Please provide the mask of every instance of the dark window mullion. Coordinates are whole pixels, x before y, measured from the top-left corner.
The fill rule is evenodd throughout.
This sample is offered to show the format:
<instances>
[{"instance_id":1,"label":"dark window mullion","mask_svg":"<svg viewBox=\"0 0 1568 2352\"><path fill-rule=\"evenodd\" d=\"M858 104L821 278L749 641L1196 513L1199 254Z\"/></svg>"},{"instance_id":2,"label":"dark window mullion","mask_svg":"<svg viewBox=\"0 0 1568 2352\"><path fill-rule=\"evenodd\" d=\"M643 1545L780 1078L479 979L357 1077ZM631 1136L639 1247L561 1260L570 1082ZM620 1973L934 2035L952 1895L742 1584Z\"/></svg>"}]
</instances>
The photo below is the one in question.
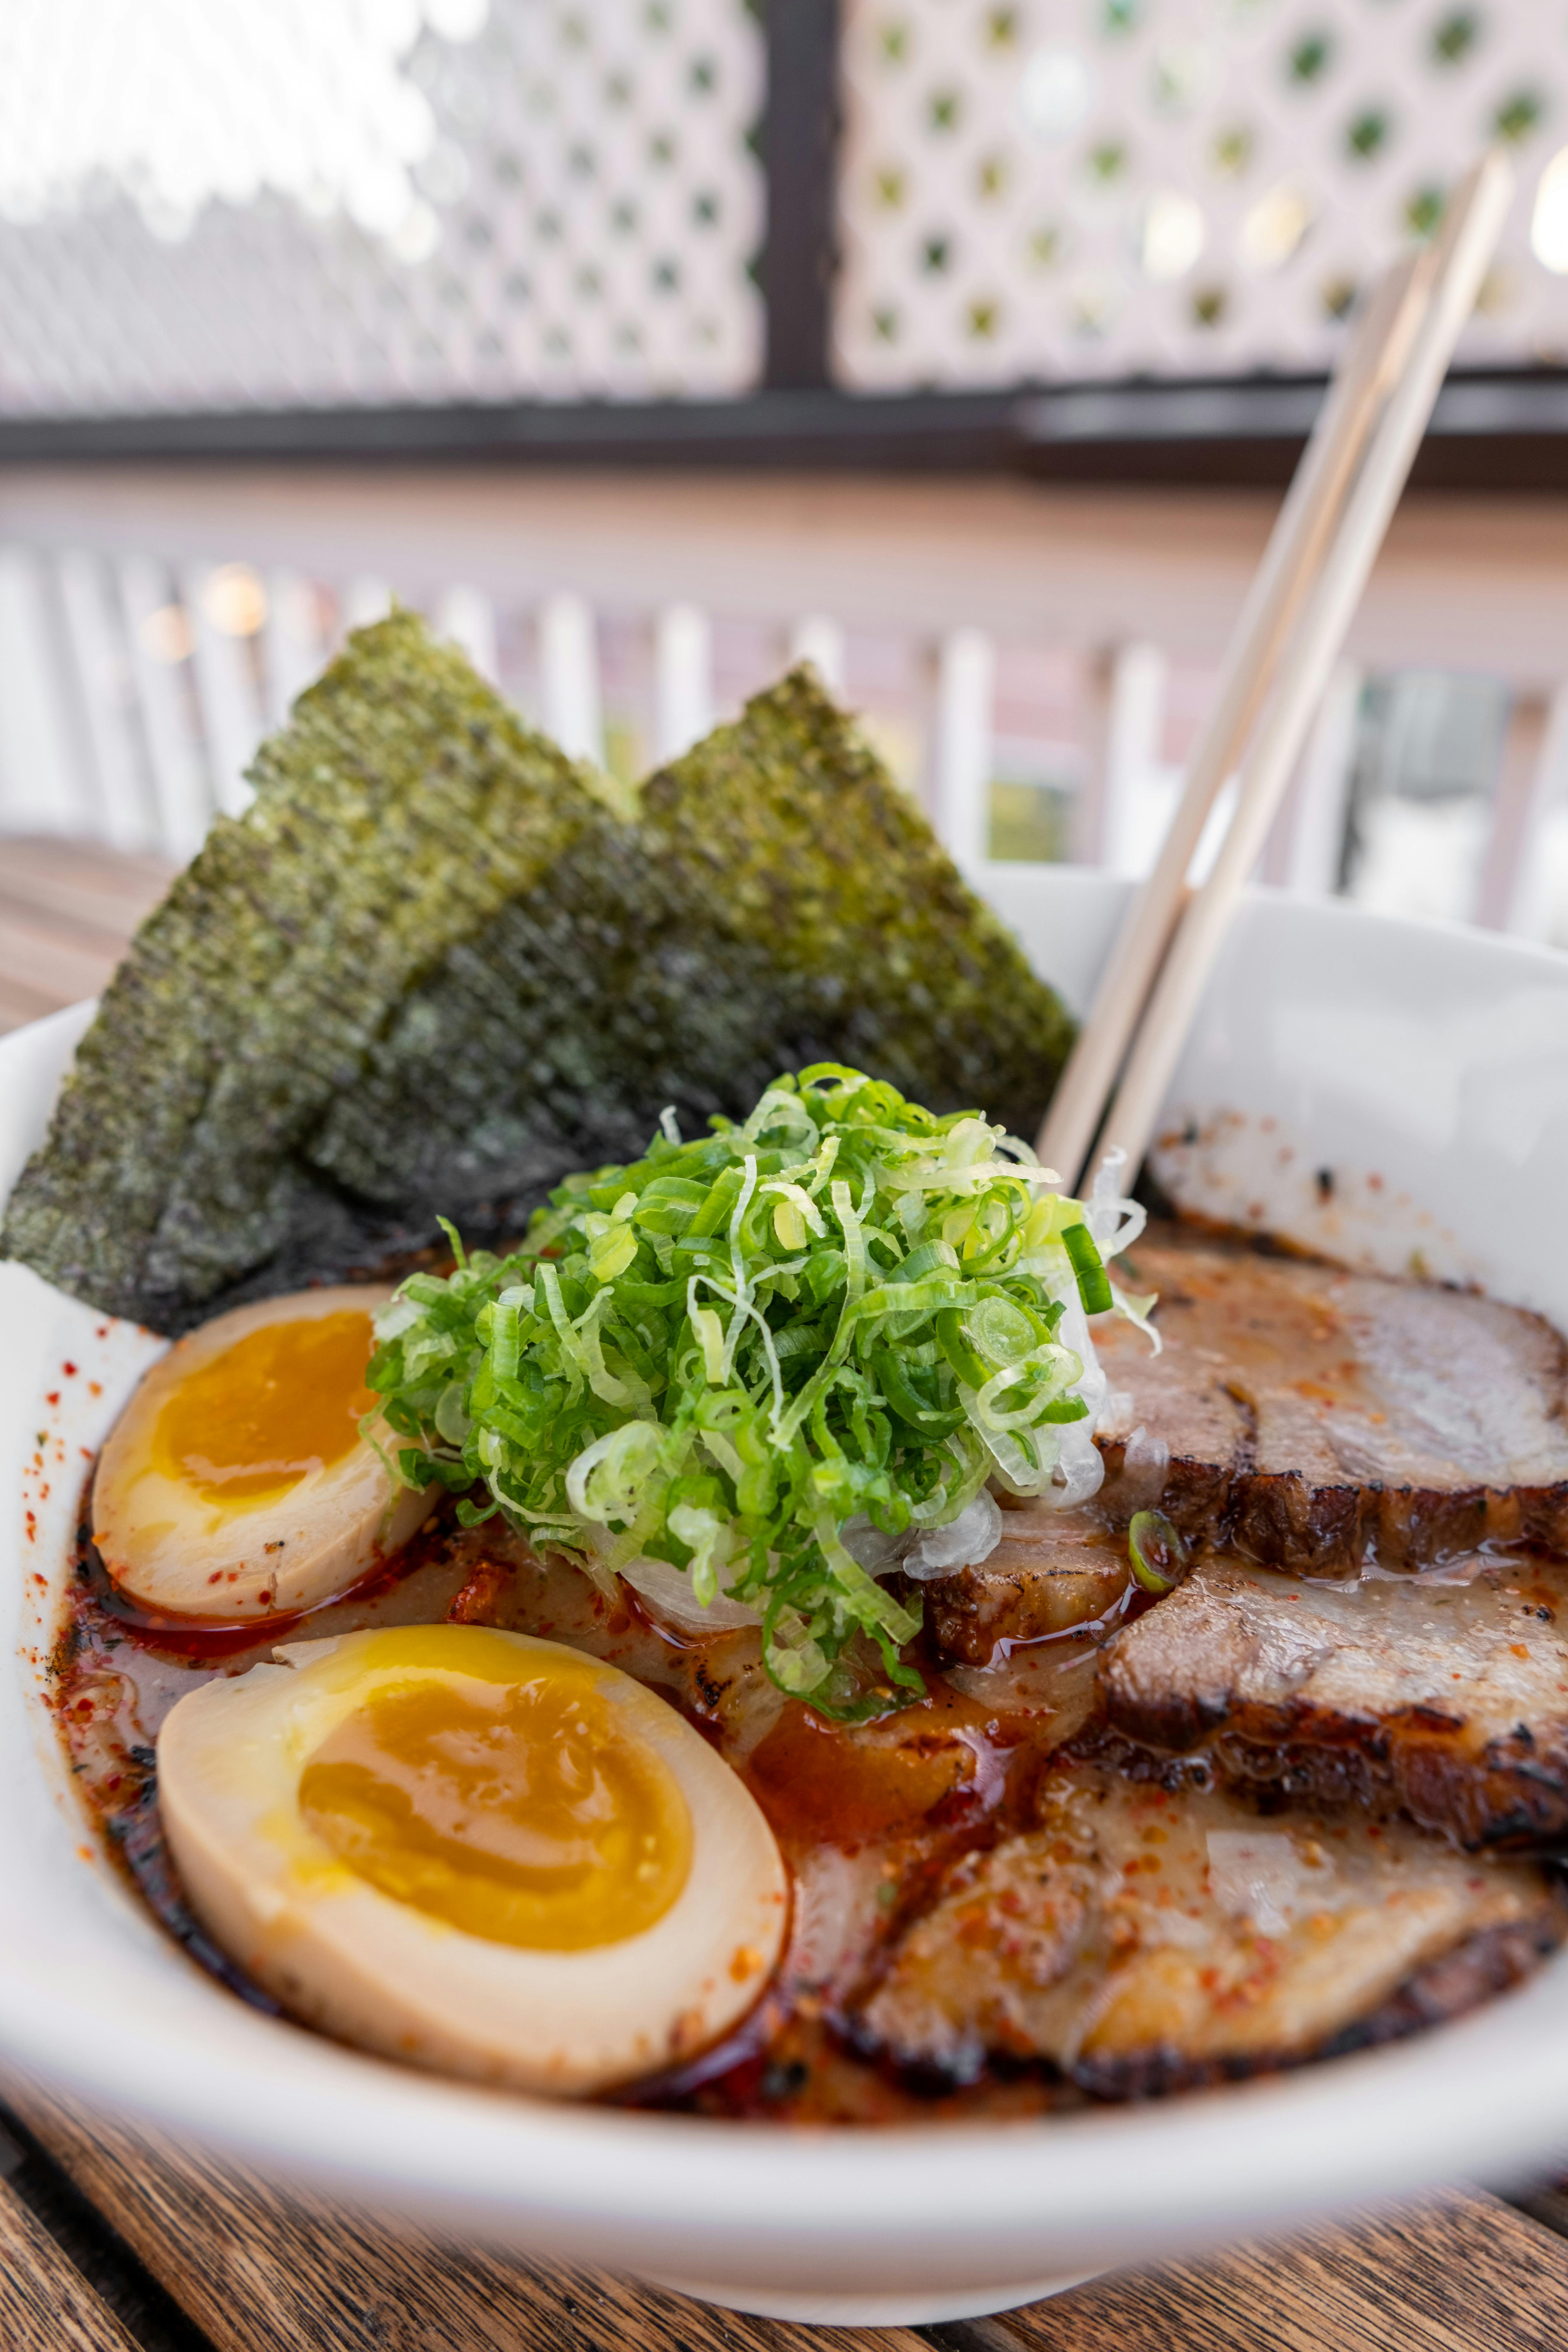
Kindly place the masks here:
<instances>
[{"instance_id":1,"label":"dark window mullion","mask_svg":"<svg viewBox=\"0 0 1568 2352\"><path fill-rule=\"evenodd\" d=\"M767 226L762 273L766 315L765 386L770 389L813 389L830 385L833 284L837 257L837 186L839 132L839 0L766 0L767 93L763 143L767 197Z\"/></svg>"}]
</instances>

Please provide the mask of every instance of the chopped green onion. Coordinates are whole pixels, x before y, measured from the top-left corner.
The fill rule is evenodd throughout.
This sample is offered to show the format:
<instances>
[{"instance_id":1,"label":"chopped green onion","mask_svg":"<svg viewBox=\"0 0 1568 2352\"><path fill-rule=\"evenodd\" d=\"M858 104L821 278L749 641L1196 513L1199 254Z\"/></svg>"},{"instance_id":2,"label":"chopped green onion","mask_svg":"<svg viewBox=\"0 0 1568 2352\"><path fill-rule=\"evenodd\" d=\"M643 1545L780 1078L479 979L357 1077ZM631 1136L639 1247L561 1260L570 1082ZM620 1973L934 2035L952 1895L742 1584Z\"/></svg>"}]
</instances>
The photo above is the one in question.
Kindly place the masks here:
<instances>
[{"instance_id":1,"label":"chopped green onion","mask_svg":"<svg viewBox=\"0 0 1568 2352\"><path fill-rule=\"evenodd\" d=\"M1110 1306L1110 1288L1079 1203L1054 1197L1034 1156L973 1112L937 1117L858 1071L823 1064L776 1081L743 1125L715 1118L709 1135L685 1143L658 1132L642 1161L567 1179L511 1256L461 1252L449 1277L416 1274L380 1313L370 1373L407 1484L456 1490L466 1524L496 1510L537 1544L567 1552L602 1583L641 1556L688 1574L700 1606L722 1594L756 1611L769 1673L782 1688L842 1717L884 1711L923 1687L901 1654L921 1619L859 1564L852 1522L890 1537L950 1524L991 1478L1030 1496L1098 1469L1089 1434L1103 1386L1079 1312Z\"/></svg>"},{"instance_id":2,"label":"chopped green onion","mask_svg":"<svg viewBox=\"0 0 1568 2352\"><path fill-rule=\"evenodd\" d=\"M1133 1577L1142 1589L1158 1597L1172 1591L1186 1573L1189 1563L1189 1550L1184 1539L1168 1518L1157 1510L1146 1509L1134 1514L1128 1528L1128 1549Z\"/></svg>"},{"instance_id":3,"label":"chopped green onion","mask_svg":"<svg viewBox=\"0 0 1568 2352\"><path fill-rule=\"evenodd\" d=\"M1112 1290L1099 1250L1086 1224L1080 1222L1063 1227L1060 1237L1076 1275L1079 1295L1086 1314L1099 1314L1109 1310L1113 1303Z\"/></svg>"}]
</instances>

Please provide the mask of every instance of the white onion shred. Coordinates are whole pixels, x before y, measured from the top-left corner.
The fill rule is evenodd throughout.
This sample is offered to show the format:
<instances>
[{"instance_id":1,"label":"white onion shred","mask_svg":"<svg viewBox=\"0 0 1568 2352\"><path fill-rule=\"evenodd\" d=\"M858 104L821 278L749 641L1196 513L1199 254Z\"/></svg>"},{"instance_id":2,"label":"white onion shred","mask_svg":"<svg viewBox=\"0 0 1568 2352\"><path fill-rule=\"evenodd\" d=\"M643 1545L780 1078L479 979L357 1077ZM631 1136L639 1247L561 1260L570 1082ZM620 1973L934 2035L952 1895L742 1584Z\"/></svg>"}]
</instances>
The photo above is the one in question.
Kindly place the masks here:
<instances>
[{"instance_id":1,"label":"white onion shred","mask_svg":"<svg viewBox=\"0 0 1568 2352\"><path fill-rule=\"evenodd\" d=\"M1087 1408L1086 1418L1060 1426L1057 1460L1050 1483L1039 1496L1049 1509L1072 1509L1092 1497L1104 1479L1104 1463L1093 1436L1109 1392L1109 1381L1096 1353L1087 1315L1075 1287L1067 1297L1057 1339L1082 1360L1084 1370L1076 1391Z\"/></svg>"},{"instance_id":2,"label":"white onion shred","mask_svg":"<svg viewBox=\"0 0 1568 2352\"><path fill-rule=\"evenodd\" d=\"M1126 1435L1133 1423L1135 1409L1132 1391L1125 1389L1109 1389L1096 1427L1097 1434L1102 1438L1114 1441Z\"/></svg>"},{"instance_id":3,"label":"white onion shred","mask_svg":"<svg viewBox=\"0 0 1568 2352\"><path fill-rule=\"evenodd\" d=\"M1116 1145L1106 1151L1096 1170L1089 1200L1085 1205L1085 1221L1103 1259L1109 1259L1137 1241L1147 1223L1147 1212L1142 1204L1123 1195L1121 1181L1128 1160L1124 1148Z\"/></svg>"},{"instance_id":4,"label":"white onion shred","mask_svg":"<svg viewBox=\"0 0 1568 2352\"><path fill-rule=\"evenodd\" d=\"M1169 1446L1163 1439L1152 1435L1140 1423L1131 1433L1126 1444L1117 1497L1121 1507L1140 1508L1154 1505L1164 1491L1169 1467Z\"/></svg>"},{"instance_id":5,"label":"white onion shred","mask_svg":"<svg viewBox=\"0 0 1568 2352\"><path fill-rule=\"evenodd\" d=\"M621 1565L620 1577L653 1605L658 1614L687 1632L717 1633L761 1624L761 1615L755 1609L721 1595L705 1608L695 1601L689 1575L672 1563L640 1556Z\"/></svg>"},{"instance_id":6,"label":"white onion shred","mask_svg":"<svg viewBox=\"0 0 1568 2352\"><path fill-rule=\"evenodd\" d=\"M847 1522L840 1532L840 1540L855 1560L872 1577L885 1576L902 1564L902 1555L909 1539L907 1535L888 1534L878 1528L865 1514L858 1514Z\"/></svg>"},{"instance_id":7,"label":"white onion shred","mask_svg":"<svg viewBox=\"0 0 1568 2352\"><path fill-rule=\"evenodd\" d=\"M901 1563L907 1574L917 1580L929 1580L965 1566L978 1566L997 1548L1003 1531L1003 1514L994 1496L983 1486L952 1523L923 1531L907 1551Z\"/></svg>"}]
</instances>

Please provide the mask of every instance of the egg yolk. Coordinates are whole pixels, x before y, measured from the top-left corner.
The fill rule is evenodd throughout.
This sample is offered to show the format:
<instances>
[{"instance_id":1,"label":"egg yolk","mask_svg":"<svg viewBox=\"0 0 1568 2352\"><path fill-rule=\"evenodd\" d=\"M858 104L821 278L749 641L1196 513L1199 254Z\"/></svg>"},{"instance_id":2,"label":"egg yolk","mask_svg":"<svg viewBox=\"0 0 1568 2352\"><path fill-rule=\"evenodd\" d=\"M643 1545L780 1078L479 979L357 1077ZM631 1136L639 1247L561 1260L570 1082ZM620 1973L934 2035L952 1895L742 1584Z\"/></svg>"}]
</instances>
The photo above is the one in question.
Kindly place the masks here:
<instances>
[{"instance_id":1,"label":"egg yolk","mask_svg":"<svg viewBox=\"0 0 1568 2352\"><path fill-rule=\"evenodd\" d=\"M207 1501L228 1507L284 1496L311 1472L339 1462L358 1441L358 1422L378 1401L363 1381L374 1339L369 1313L344 1311L263 1325L188 1375L166 1402L157 1420L153 1450L156 1468L193 1487Z\"/></svg>"},{"instance_id":2,"label":"egg yolk","mask_svg":"<svg viewBox=\"0 0 1568 2352\"><path fill-rule=\"evenodd\" d=\"M677 1899L690 1871L690 1814L674 1777L657 1754L618 1734L610 1706L580 1678L546 1675L525 1683L458 1685L438 1678L379 1695L344 1718L310 1760L300 1782L302 1818L352 1869L384 1893L479 1937L527 1948L572 1950L620 1941L652 1927Z\"/></svg>"}]
</instances>

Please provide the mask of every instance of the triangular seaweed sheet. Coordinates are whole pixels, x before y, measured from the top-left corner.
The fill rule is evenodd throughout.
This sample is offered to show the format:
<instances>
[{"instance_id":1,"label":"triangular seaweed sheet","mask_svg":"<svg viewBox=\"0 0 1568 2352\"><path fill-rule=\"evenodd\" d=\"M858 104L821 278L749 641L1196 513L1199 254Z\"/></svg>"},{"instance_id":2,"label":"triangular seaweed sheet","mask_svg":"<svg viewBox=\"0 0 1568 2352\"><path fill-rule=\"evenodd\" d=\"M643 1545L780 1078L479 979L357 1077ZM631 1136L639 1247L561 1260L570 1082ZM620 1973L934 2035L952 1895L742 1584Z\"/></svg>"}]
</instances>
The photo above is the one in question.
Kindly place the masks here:
<instances>
[{"instance_id":1,"label":"triangular seaweed sheet","mask_svg":"<svg viewBox=\"0 0 1568 2352\"><path fill-rule=\"evenodd\" d=\"M140 933L80 1046L47 1137L13 1193L0 1247L93 1304L173 1332L243 1298L341 1275L431 1243L445 1214L473 1242L505 1238L568 1170L637 1155L668 1106L689 1135L715 1110L742 1116L777 1072L822 1058L853 1062L939 1110L970 1106L1032 1134L1071 1036L1068 1016L1003 928L967 888L915 809L807 670L796 670L643 787L634 807L536 734L411 614L361 630L258 757L252 808L223 821Z\"/></svg>"}]
</instances>

